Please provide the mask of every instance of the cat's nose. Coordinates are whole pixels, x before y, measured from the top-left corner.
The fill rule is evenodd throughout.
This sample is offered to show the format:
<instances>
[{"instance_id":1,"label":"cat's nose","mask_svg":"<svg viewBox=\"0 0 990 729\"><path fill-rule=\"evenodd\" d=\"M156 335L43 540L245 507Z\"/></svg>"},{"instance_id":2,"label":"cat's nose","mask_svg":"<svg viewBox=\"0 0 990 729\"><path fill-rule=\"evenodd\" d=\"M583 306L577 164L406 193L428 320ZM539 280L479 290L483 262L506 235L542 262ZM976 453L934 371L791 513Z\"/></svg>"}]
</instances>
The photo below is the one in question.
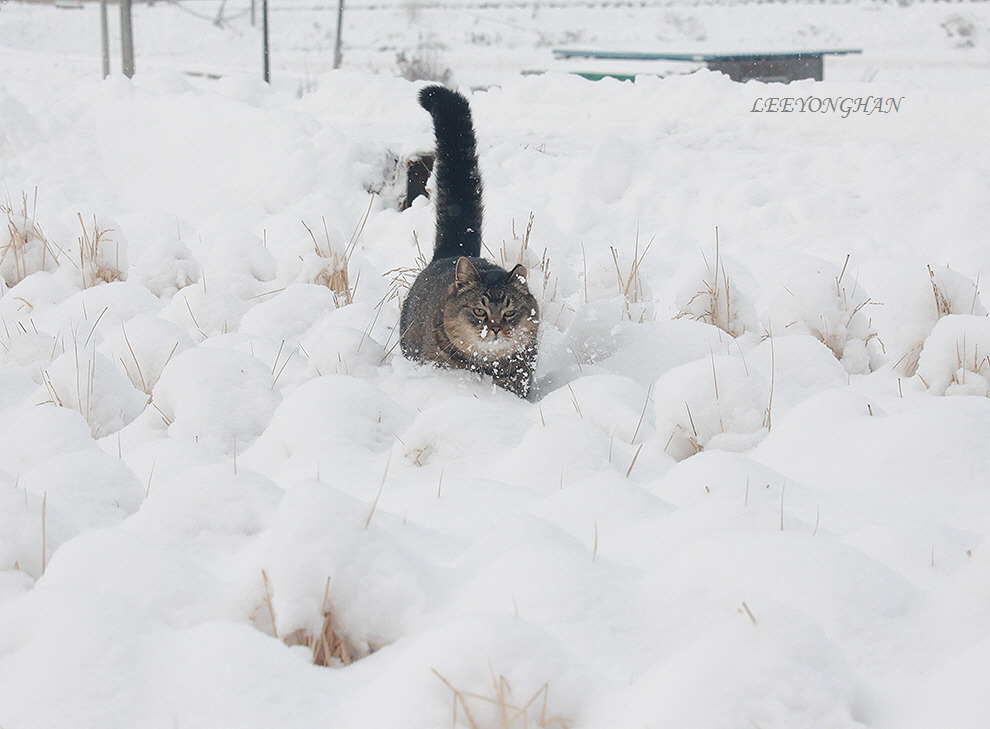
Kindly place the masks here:
<instances>
[{"instance_id":1,"label":"cat's nose","mask_svg":"<svg viewBox=\"0 0 990 729\"><path fill-rule=\"evenodd\" d=\"M489 323L489 328L493 333L497 335L501 331L502 327L501 323L493 321Z\"/></svg>"}]
</instances>

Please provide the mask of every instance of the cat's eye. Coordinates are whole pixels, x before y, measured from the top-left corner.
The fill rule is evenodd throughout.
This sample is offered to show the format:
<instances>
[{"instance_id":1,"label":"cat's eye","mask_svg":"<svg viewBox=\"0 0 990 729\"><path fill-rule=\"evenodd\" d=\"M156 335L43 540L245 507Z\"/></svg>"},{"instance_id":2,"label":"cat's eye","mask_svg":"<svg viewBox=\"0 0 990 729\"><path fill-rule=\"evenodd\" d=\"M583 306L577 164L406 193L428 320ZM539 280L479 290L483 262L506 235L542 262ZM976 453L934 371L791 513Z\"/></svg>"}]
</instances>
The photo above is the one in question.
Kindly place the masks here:
<instances>
[{"instance_id":1,"label":"cat's eye","mask_svg":"<svg viewBox=\"0 0 990 729\"><path fill-rule=\"evenodd\" d=\"M486 317L489 314L486 310L476 306L473 310L473 314L477 317L482 318Z\"/></svg>"},{"instance_id":2,"label":"cat's eye","mask_svg":"<svg viewBox=\"0 0 990 729\"><path fill-rule=\"evenodd\" d=\"M510 319L514 318L517 313L515 309L510 309L504 311L502 315L504 319Z\"/></svg>"}]
</instances>

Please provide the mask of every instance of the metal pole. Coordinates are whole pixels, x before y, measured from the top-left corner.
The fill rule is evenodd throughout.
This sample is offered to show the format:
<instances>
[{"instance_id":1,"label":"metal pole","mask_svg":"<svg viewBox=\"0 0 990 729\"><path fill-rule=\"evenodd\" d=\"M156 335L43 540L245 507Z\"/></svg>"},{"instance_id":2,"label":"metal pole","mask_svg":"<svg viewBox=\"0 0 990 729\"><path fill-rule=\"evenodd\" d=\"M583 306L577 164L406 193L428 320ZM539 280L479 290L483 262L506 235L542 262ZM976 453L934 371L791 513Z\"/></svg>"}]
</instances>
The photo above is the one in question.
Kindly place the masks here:
<instances>
[{"instance_id":1,"label":"metal pole","mask_svg":"<svg viewBox=\"0 0 990 729\"><path fill-rule=\"evenodd\" d=\"M101 45L102 76L105 80L110 74L110 58L108 30L108 21L107 0L100 0Z\"/></svg>"},{"instance_id":2,"label":"metal pole","mask_svg":"<svg viewBox=\"0 0 990 729\"><path fill-rule=\"evenodd\" d=\"M122 44L122 71L129 78L133 77L135 70L134 59L133 36L131 12L131 0L120 0L121 46Z\"/></svg>"},{"instance_id":3,"label":"metal pole","mask_svg":"<svg viewBox=\"0 0 990 729\"><path fill-rule=\"evenodd\" d=\"M342 60L342 24L344 5L344 0L338 0L337 19L337 25L334 51L333 68L336 69L340 68Z\"/></svg>"},{"instance_id":4,"label":"metal pole","mask_svg":"<svg viewBox=\"0 0 990 729\"><path fill-rule=\"evenodd\" d=\"M263 80L270 85L270 59L269 36L268 13L268 0L262 0L262 24L263 46Z\"/></svg>"}]
</instances>

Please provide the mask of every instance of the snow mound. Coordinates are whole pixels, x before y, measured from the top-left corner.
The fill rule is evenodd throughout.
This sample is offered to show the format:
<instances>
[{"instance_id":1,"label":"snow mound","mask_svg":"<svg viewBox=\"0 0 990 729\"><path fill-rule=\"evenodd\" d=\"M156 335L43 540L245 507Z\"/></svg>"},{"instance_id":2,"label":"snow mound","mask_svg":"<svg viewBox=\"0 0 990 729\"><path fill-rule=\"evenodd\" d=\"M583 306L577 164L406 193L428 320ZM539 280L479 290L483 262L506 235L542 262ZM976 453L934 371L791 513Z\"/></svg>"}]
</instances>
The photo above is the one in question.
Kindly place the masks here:
<instances>
[{"instance_id":1,"label":"snow mound","mask_svg":"<svg viewBox=\"0 0 990 729\"><path fill-rule=\"evenodd\" d=\"M733 357L712 355L708 362L700 361L678 367L665 374L654 383L652 397L657 414L656 433L664 450L679 461L705 449L748 450L757 444L767 431L770 402L770 386L756 373L750 371L743 360Z\"/></svg>"},{"instance_id":2,"label":"snow mound","mask_svg":"<svg viewBox=\"0 0 990 729\"><path fill-rule=\"evenodd\" d=\"M245 449L264 432L280 400L279 395L273 391L273 374L260 361L250 355L218 345L190 349L172 358L164 368L154 390L152 399L155 409L167 423L169 436L194 440L210 451L219 454L229 454L238 449ZM223 413L223 418L218 418L217 413Z\"/></svg>"},{"instance_id":3,"label":"snow mound","mask_svg":"<svg viewBox=\"0 0 990 729\"><path fill-rule=\"evenodd\" d=\"M951 314L939 319L925 342L918 362L917 375L931 392L938 395L969 395L990 396L990 318L983 316Z\"/></svg>"},{"instance_id":4,"label":"snow mound","mask_svg":"<svg viewBox=\"0 0 990 729\"><path fill-rule=\"evenodd\" d=\"M821 270L801 274L783 284L780 290L772 300L764 317L766 330L772 334L796 332L811 334L829 348L850 374L865 374L877 368L882 360L882 350L869 316L869 306L875 303L845 270L830 269L823 266Z\"/></svg>"}]
</instances>

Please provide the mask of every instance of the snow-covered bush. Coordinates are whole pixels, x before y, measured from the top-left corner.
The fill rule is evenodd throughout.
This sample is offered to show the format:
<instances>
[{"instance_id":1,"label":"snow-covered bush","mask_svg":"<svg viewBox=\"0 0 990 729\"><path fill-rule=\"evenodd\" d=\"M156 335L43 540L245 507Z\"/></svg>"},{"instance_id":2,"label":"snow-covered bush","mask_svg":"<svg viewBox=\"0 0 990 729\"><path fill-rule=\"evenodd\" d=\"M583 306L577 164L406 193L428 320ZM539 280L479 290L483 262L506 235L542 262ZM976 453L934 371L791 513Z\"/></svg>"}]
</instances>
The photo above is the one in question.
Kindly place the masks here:
<instances>
[{"instance_id":1,"label":"snow-covered bush","mask_svg":"<svg viewBox=\"0 0 990 729\"><path fill-rule=\"evenodd\" d=\"M494 260L508 271L520 263L527 269L527 284L539 303L541 319L545 323L551 323L555 326L560 326L563 310L569 305L564 301L565 295L561 288L561 281L557 271L551 266L551 262L545 249L541 252L530 246L535 217L531 212L524 231L519 232L514 219L511 225L511 239L504 242L495 252Z\"/></svg>"},{"instance_id":2,"label":"snow-covered bush","mask_svg":"<svg viewBox=\"0 0 990 729\"><path fill-rule=\"evenodd\" d=\"M214 230L211 226L205 226L202 236L209 237L205 255L200 256L202 267L201 281L206 291L223 288L244 301L277 288L273 283L277 273L277 262L262 237L250 232L233 229Z\"/></svg>"},{"instance_id":3,"label":"snow-covered bush","mask_svg":"<svg viewBox=\"0 0 990 729\"><path fill-rule=\"evenodd\" d=\"M631 253L612 248L594 253L583 251L579 262L581 279L566 280L566 284L550 274L548 267L538 268L552 283L550 300L542 303L544 322L541 327L541 361L552 369L598 362L615 354L622 334L641 325L652 323L655 318L655 306L649 284L641 272L641 265L649 247L640 252L638 244ZM540 281L533 281L533 290L540 291Z\"/></svg>"},{"instance_id":4,"label":"snow-covered bush","mask_svg":"<svg viewBox=\"0 0 990 729\"><path fill-rule=\"evenodd\" d=\"M435 461L454 463L459 461L473 468L493 468L498 466L506 453L521 440L530 423L516 410L499 406L499 402L481 401L469 396L455 399L451 398L430 406L417 415L416 420L400 436L405 458L414 465L423 466Z\"/></svg>"},{"instance_id":5,"label":"snow-covered bush","mask_svg":"<svg viewBox=\"0 0 990 729\"><path fill-rule=\"evenodd\" d=\"M962 13L952 13L940 24L945 33L950 44L955 48L971 48L976 45L976 41L979 34L978 29L973 17Z\"/></svg>"},{"instance_id":6,"label":"snow-covered bush","mask_svg":"<svg viewBox=\"0 0 990 729\"><path fill-rule=\"evenodd\" d=\"M987 315L987 311L980 298L978 284L965 276L945 266L933 269L929 267L929 276L931 280L936 313L939 318L952 314L965 314L981 316Z\"/></svg>"},{"instance_id":7,"label":"snow-covered bush","mask_svg":"<svg viewBox=\"0 0 990 729\"><path fill-rule=\"evenodd\" d=\"M201 268L188 247L180 240L165 240L147 246L135 260L129 280L147 287L155 295L161 297L172 297L178 291L198 281L201 276Z\"/></svg>"},{"instance_id":8,"label":"snow-covered bush","mask_svg":"<svg viewBox=\"0 0 990 729\"><path fill-rule=\"evenodd\" d=\"M151 314L140 314L117 326L105 329L99 349L123 370L135 388L150 396L164 369L172 357L192 347L194 342L183 330L173 323Z\"/></svg>"},{"instance_id":9,"label":"snow-covered bush","mask_svg":"<svg viewBox=\"0 0 990 729\"><path fill-rule=\"evenodd\" d=\"M990 318L982 316L951 314L940 319L925 342L918 362L917 375L932 393L942 395L973 395L990 396Z\"/></svg>"},{"instance_id":10,"label":"snow-covered bush","mask_svg":"<svg viewBox=\"0 0 990 729\"><path fill-rule=\"evenodd\" d=\"M62 260L61 275L72 285L88 288L99 284L125 280L127 276L127 243L111 221L102 221L94 217L89 225L80 215L81 232Z\"/></svg>"},{"instance_id":11,"label":"snow-covered bush","mask_svg":"<svg viewBox=\"0 0 990 729\"><path fill-rule=\"evenodd\" d=\"M137 390L129 379L107 358L90 347L76 346L57 357L43 372L45 400L61 407L65 407L80 413L89 425L95 439L117 432L133 420L141 413L148 401L147 395Z\"/></svg>"},{"instance_id":12,"label":"snow-covered bush","mask_svg":"<svg viewBox=\"0 0 990 729\"><path fill-rule=\"evenodd\" d=\"M308 380L286 396L275 412L264 432L251 449L244 453L242 461L250 467L272 471L295 462L309 475L318 473L323 459L339 468L342 461L367 457L370 452L380 452L391 446L396 432L400 432L406 423L396 416L394 403L377 388L358 378L341 375L328 375Z\"/></svg>"},{"instance_id":13,"label":"snow-covered bush","mask_svg":"<svg viewBox=\"0 0 990 729\"><path fill-rule=\"evenodd\" d=\"M213 453L228 454L244 449L265 430L280 399L277 393L272 391L273 377L269 369L251 355L217 346L200 346L174 356L164 368L153 392L153 404L166 422L171 436L195 440Z\"/></svg>"},{"instance_id":14,"label":"snow-covered bush","mask_svg":"<svg viewBox=\"0 0 990 729\"><path fill-rule=\"evenodd\" d=\"M874 302L844 269L837 272L821 270L800 275L790 280L771 301L765 317L765 327L772 336L794 332L809 333L827 346L850 374L865 374L879 366L882 348L868 313L868 307Z\"/></svg>"},{"instance_id":15,"label":"snow-covered bush","mask_svg":"<svg viewBox=\"0 0 990 729\"><path fill-rule=\"evenodd\" d=\"M916 373L920 356L926 340L941 318L951 315L987 316L987 311L980 298L978 284L946 266L934 268L928 267L930 286L925 289L918 288L916 296L917 301L909 311L909 315L902 325L906 332L902 339L899 351L903 352L894 363L897 368L910 378Z\"/></svg>"},{"instance_id":16,"label":"snow-covered bush","mask_svg":"<svg viewBox=\"0 0 990 729\"><path fill-rule=\"evenodd\" d=\"M385 349L366 332L330 322L322 326L318 326L303 339L302 345L308 356L308 371L315 376L333 374L365 374L380 366L386 355Z\"/></svg>"},{"instance_id":17,"label":"snow-covered bush","mask_svg":"<svg viewBox=\"0 0 990 729\"><path fill-rule=\"evenodd\" d=\"M753 303L740 289L737 283L726 271L724 260L717 250L713 266L707 263L692 276L677 297L678 318L689 318L715 326L736 338L748 331L757 331L759 321Z\"/></svg>"},{"instance_id":18,"label":"snow-covered bush","mask_svg":"<svg viewBox=\"0 0 990 729\"><path fill-rule=\"evenodd\" d=\"M266 573L270 580L270 598L277 635L287 636L297 631L316 636L324 629L326 608L334 609L340 630L360 652L395 641L422 613L425 599L422 570L423 564L407 546L397 541L389 531L367 527L370 504L361 502L324 483L297 483L286 492L274 517ZM352 478L361 478L363 474L355 472Z\"/></svg>"},{"instance_id":19,"label":"snow-covered bush","mask_svg":"<svg viewBox=\"0 0 990 729\"><path fill-rule=\"evenodd\" d=\"M706 360L700 360L675 368L659 378L654 384L652 394L656 416L655 428L661 446L678 461L705 449L737 451L750 449L767 434L770 388L759 376L749 370L741 359L727 356L714 356Z\"/></svg>"},{"instance_id":20,"label":"snow-covered bush","mask_svg":"<svg viewBox=\"0 0 990 729\"><path fill-rule=\"evenodd\" d=\"M649 392L628 377L610 374L595 374L579 377L551 393L541 401L540 410L544 420L576 415L596 426L610 437L631 445L642 443L652 434L653 408Z\"/></svg>"},{"instance_id":21,"label":"snow-covered bush","mask_svg":"<svg viewBox=\"0 0 990 729\"><path fill-rule=\"evenodd\" d=\"M323 241L307 226L313 246L312 250L300 256L300 271L298 280L323 286L332 291L336 306L343 306L353 303L358 279L352 280L349 267L350 259L371 209L370 204L365 216L346 245L334 244L324 224Z\"/></svg>"},{"instance_id":22,"label":"snow-covered bush","mask_svg":"<svg viewBox=\"0 0 990 729\"><path fill-rule=\"evenodd\" d=\"M596 302L606 300L617 300L621 305L622 318L639 323L653 319L655 315L652 293L648 283L641 274L641 265L649 250L649 244L641 252L637 243L632 253L609 246L608 252L589 257L586 266L584 285L584 295L587 302Z\"/></svg>"},{"instance_id":23,"label":"snow-covered bush","mask_svg":"<svg viewBox=\"0 0 990 729\"><path fill-rule=\"evenodd\" d=\"M21 208L16 210L11 204L0 204L0 211L7 219L7 233L0 232L0 277L6 286L13 286L29 275L38 271L51 271L57 267L58 256L55 248L51 245L38 225L33 214L29 213L26 193Z\"/></svg>"},{"instance_id":24,"label":"snow-covered bush","mask_svg":"<svg viewBox=\"0 0 990 729\"><path fill-rule=\"evenodd\" d=\"M327 287L310 283L293 283L269 298L261 300L249 309L240 321L239 331L249 335L293 342L297 341L318 322L336 307L333 293Z\"/></svg>"},{"instance_id":25,"label":"snow-covered bush","mask_svg":"<svg viewBox=\"0 0 990 729\"><path fill-rule=\"evenodd\" d=\"M452 71L441 58L441 52L445 47L432 32L425 35L421 33L416 48L399 50L396 54L396 67L399 76L410 81L426 80L439 82L445 84L451 83Z\"/></svg>"},{"instance_id":26,"label":"snow-covered bush","mask_svg":"<svg viewBox=\"0 0 990 729\"><path fill-rule=\"evenodd\" d=\"M218 286L208 287L204 284L186 287L173 296L162 312L162 317L182 327L195 341L202 341L213 335L236 331L240 325L241 318L250 306L229 290Z\"/></svg>"}]
</instances>

